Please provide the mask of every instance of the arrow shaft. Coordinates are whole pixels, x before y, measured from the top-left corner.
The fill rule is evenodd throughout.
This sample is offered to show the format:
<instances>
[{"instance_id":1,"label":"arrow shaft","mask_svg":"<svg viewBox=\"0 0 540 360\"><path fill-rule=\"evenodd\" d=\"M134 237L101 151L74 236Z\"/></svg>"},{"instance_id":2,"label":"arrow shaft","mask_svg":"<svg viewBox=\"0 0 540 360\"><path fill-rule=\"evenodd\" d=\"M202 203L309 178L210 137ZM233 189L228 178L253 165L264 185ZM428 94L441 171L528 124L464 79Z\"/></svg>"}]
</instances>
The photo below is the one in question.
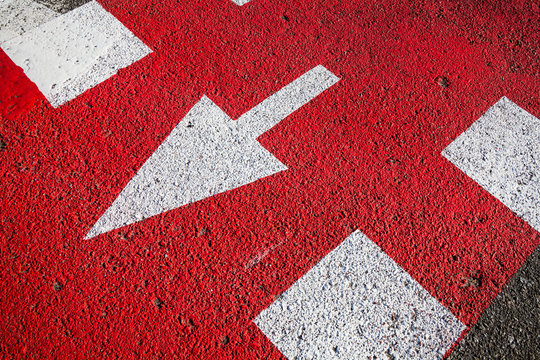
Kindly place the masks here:
<instances>
[{"instance_id":1,"label":"arrow shaft","mask_svg":"<svg viewBox=\"0 0 540 360\"><path fill-rule=\"evenodd\" d=\"M243 115L237 120L239 129L254 138L256 138L267 131L298 109L316 97L321 93L339 81L339 78L321 65L319 65L301 76L272 95L263 101Z\"/></svg>"}]
</instances>

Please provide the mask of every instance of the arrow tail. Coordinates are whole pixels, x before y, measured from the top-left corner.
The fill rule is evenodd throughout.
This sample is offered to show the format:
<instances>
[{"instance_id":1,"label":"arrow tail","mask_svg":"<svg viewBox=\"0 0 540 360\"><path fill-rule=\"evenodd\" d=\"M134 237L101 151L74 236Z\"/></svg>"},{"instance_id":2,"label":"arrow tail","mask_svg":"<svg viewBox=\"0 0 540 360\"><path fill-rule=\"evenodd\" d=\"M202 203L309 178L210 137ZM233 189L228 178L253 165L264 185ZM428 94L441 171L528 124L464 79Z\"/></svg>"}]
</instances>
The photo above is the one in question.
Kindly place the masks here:
<instances>
[{"instance_id":1,"label":"arrow tail","mask_svg":"<svg viewBox=\"0 0 540 360\"><path fill-rule=\"evenodd\" d=\"M249 137L254 138L258 137L320 94L339 81L338 77L321 65L318 65L278 91L260 103L243 115L237 121L239 130Z\"/></svg>"}]
</instances>

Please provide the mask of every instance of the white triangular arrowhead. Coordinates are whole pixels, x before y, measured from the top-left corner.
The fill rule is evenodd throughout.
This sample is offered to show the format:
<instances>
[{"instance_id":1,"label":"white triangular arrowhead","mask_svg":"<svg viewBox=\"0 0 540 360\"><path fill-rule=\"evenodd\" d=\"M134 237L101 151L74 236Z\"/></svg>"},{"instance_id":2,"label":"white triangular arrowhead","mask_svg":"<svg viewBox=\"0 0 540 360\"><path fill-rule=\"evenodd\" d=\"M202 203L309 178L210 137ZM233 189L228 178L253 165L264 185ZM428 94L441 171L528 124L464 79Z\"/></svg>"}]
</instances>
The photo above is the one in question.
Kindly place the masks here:
<instances>
[{"instance_id":1,"label":"white triangular arrowhead","mask_svg":"<svg viewBox=\"0 0 540 360\"><path fill-rule=\"evenodd\" d=\"M174 129L156 151L144 164L86 236L87 239L118 228L247 184L288 168L258 143L255 138L251 138L238 131L237 124L207 97L203 97Z\"/></svg>"}]
</instances>

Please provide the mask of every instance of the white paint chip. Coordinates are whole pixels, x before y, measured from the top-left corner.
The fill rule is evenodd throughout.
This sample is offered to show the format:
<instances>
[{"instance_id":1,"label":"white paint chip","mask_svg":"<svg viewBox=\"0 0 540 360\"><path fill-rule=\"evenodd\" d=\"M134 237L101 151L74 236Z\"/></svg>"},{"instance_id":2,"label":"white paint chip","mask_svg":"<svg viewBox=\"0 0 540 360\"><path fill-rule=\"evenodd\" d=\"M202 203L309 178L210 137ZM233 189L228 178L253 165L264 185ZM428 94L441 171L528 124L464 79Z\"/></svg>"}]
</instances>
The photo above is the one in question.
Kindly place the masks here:
<instances>
[{"instance_id":1,"label":"white paint chip","mask_svg":"<svg viewBox=\"0 0 540 360\"><path fill-rule=\"evenodd\" d=\"M540 120L527 112L504 96L444 150L441 154L535 229L540 232Z\"/></svg>"},{"instance_id":2,"label":"white paint chip","mask_svg":"<svg viewBox=\"0 0 540 360\"><path fill-rule=\"evenodd\" d=\"M460 321L425 290L407 273L361 232L357 230L295 283L253 321L288 359L440 359L455 342L465 327Z\"/></svg>"},{"instance_id":3,"label":"white paint chip","mask_svg":"<svg viewBox=\"0 0 540 360\"><path fill-rule=\"evenodd\" d=\"M34 28L59 16L59 14L43 5L37 3L31 0L0 0L0 45L6 41L21 35Z\"/></svg>"},{"instance_id":4,"label":"white paint chip","mask_svg":"<svg viewBox=\"0 0 540 360\"><path fill-rule=\"evenodd\" d=\"M252 0L232 0L234 3L240 6L244 5L251 1Z\"/></svg>"},{"instance_id":5,"label":"white paint chip","mask_svg":"<svg viewBox=\"0 0 540 360\"><path fill-rule=\"evenodd\" d=\"M152 51L111 14L95 1L92 1L7 41L3 42L1 47L15 64L19 65L54 107L60 106L117 73L119 69L126 67L139 60Z\"/></svg>"},{"instance_id":6,"label":"white paint chip","mask_svg":"<svg viewBox=\"0 0 540 360\"><path fill-rule=\"evenodd\" d=\"M235 121L225 114L221 109L205 96L195 105L144 164L86 236L87 239L112 230L247 184L287 169L288 168L257 142L256 138L337 82L338 78L322 66L317 66L262 102Z\"/></svg>"}]
</instances>

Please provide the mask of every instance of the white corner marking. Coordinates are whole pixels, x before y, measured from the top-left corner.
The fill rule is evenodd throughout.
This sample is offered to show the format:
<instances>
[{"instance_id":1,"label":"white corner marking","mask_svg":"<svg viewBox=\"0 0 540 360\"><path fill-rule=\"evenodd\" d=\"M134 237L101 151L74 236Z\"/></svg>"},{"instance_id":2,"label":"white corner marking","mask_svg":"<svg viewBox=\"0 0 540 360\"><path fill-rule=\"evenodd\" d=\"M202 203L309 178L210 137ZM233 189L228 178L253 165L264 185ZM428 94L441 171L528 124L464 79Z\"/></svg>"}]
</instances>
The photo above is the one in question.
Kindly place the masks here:
<instances>
[{"instance_id":1,"label":"white corner marking","mask_svg":"<svg viewBox=\"0 0 540 360\"><path fill-rule=\"evenodd\" d=\"M399 359L440 359L455 342L465 327L459 320L424 289L406 272L360 231L356 231L303 276L257 317L254 322L276 347L289 359L384 359L388 357Z\"/></svg>"},{"instance_id":2,"label":"white corner marking","mask_svg":"<svg viewBox=\"0 0 540 360\"><path fill-rule=\"evenodd\" d=\"M126 67L148 55L151 51L143 42L136 37L119 21L96 1L91 1L63 15L58 16L17 36L11 38L1 44L2 48L15 64L21 67L30 80L34 82L53 107L57 107L76 97L89 89L113 76L120 69Z\"/></svg>"}]
</instances>

